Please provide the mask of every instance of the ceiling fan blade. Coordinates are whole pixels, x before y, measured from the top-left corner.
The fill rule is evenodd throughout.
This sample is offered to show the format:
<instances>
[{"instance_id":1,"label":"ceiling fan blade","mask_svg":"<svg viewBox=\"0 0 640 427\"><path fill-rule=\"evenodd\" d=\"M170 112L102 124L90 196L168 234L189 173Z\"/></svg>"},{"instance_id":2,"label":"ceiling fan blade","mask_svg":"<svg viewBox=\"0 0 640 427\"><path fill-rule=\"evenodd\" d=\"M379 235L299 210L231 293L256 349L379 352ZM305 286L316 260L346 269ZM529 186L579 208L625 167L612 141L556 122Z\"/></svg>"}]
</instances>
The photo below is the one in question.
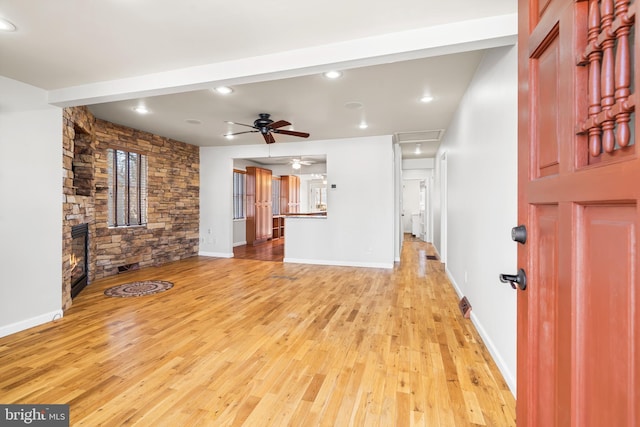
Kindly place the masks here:
<instances>
[{"instance_id":1,"label":"ceiling fan blade","mask_svg":"<svg viewBox=\"0 0 640 427\"><path fill-rule=\"evenodd\" d=\"M225 134L222 136L233 136L248 133L253 133L260 132L257 130L253 130L251 131L247 131L232 133Z\"/></svg>"},{"instance_id":2,"label":"ceiling fan blade","mask_svg":"<svg viewBox=\"0 0 640 427\"><path fill-rule=\"evenodd\" d=\"M266 143L268 144L275 143L275 140L272 134L270 133L264 133L262 134L264 138Z\"/></svg>"},{"instance_id":3,"label":"ceiling fan blade","mask_svg":"<svg viewBox=\"0 0 640 427\"><path fill-rule=\"evenodd\" d=\"M309 137L310 135L309 133L303 132L294 131L286 130L274 129L273 132L288 135L300 137L305 138Z\"/></svg>"},{"instance_id":4,"label":"ceiling fan blade","mask_svg":"<svg viewBox=\"0 0 640 427\"><path fill-rule=\"evenodd\" d=\"M225 123L235 125L239 125L248 127L253 128L255 128L255 126L241 123L230 121L225 121Z\"/></svg>"},{"instance_id":5,"label":"ceiling fan blade","mask_svg":"<svg viewBox=\"0 0 640 427\"><path fill-rule=\"evenodd\" d=\"M291 125L292 124L284 120L279 120L268 125L268 127L272 129L276 129L282 127Z\"/></svg>"}]
</instances>

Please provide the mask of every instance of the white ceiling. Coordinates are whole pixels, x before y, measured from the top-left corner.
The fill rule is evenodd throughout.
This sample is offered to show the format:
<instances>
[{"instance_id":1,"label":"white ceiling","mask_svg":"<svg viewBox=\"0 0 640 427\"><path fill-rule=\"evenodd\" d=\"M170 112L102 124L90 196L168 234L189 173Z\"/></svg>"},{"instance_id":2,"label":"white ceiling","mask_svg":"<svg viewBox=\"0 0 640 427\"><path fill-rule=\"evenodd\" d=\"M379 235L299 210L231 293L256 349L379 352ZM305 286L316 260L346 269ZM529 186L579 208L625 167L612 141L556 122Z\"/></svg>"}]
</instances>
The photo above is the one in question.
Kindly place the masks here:
<instances>
[{"instance_id":1,"label":"white ceiling","mask_svg":"<svg viewBox=\"0 0 640 427\"><path fill-rule=\"evenodd\" d=\"M260 112L271 113L274 120L285 119L297 130L309 132L312 140L405 133L412 142L416 132L445 130L481 58L483 49L515 42L517 0L403 0L392 3L381 0L326 1L318 4L295 0L231 1L171 0L0 0L0 17L14 22L18 31L0 34L0 74L50 91L49 101L58 105L88 105L97 117L201 146L261 143L260 134L245 134L229 142L221 134L249 129L225 124L225 120L251 124ZM332 68L345 70L342 79L328 81L318 72ZM218 84L231 85L235 92L224 97L208 89ZM415 142L403 144L406 158L414 157ZM143 102L151 113L138 116L132 108ZM425 92L436 97L431 104L423 104L418 101ZM300 139L275 135L279 144ZM425 140L420 157L431 156ZM363 131L357 127L363 118L370 126ZM359 109L345 107L351 101L363 104Z\"/></svg>"}]
</instances>

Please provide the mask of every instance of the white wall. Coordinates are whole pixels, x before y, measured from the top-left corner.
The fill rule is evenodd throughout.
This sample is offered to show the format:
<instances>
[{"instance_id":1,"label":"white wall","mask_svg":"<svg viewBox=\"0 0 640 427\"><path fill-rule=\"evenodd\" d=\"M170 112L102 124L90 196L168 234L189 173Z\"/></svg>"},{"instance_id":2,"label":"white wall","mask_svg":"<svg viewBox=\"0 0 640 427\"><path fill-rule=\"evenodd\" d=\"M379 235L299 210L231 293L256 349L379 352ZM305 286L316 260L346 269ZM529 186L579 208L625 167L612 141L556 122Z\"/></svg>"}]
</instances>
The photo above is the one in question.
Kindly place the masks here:
<instances>
[{"instance_id":1,"label":"white wall","mask_svg":"<svg viewBox=\"0 0 640 427\"><path fill-rule=\"evenodd\" d=\"M233 222L233 247L237 246L246 245L246 219L234 219Z\"/></svg>"},{"instance_id":2,"label":"white wall","mask_svg":"<svg viewBox=\"0 0 640 427\"><path fill-rule=\"evenodd\" d=\"M0 76L0 91L3 95L0 104L0 337L61 317L62 281L62 109L46 106L46 92Z\"/></svg>"},{"instance_id":3,"label":"white wall","mask_svg":"<svg viewBox=\"0 0 640 427\"><path fill-rule=\"evenodd\" d=\"M432 158L423 158L419 159L406 159L402 160L402 167L403 173L414 170L420 170L424 171L425 170L434 168L435 160ZM406 179L409 178L406 176L402 176Z\"/></svg>"},{"instance_id":4,"label":"white wall","mask_svg":"<svg viewBox=\"0 0 640 427\"><path fill-rule=\"evenodd\" d=\"M443 140L436 162L436 188L439 184L439 168L437 159L446 152L448 173L448 216L447 220L448 252L446 269L459 295L466 295L472 306L472 320L479 331L514 394L516 377L516 291L497 280L500 273L514 273L517 269L517 244L510 240L510 229L517 224L517 70L516 47L504 47L487 51ZM440 193L434 190L432 201L436 207L436 245L440 244L438 225L441 221L439 207Z\"/></svg>"},{"instance_id":5,"label":"white wall","mask_svg":"<svg viewBox=\"0 0 640 427\"><path fill-rule=\"evenodd\" d=\"M205 241L200 246L201 255L232 257L232 171L234 158L250 158L274 156L309 155L326 155L328 186L334 184L337 188L328 190L328 213L326 219L314 219L286 220L285 261L392 268L394 258L393 228L394 224L393 153L391 136L345 139L326 141L309 141L268 145L264 144L229 147L202 147L200 151L201 167L201 201L201 238Z\"/></svg>"},{"instance_id":6,"label":"white wall","mask_svg":"<svg viewBox=\"0 0 640 427\"><path fill-rule=\"evenodd\" d=\"M402 205L402 152L400 144L394 144L394 170L393 183L395 196L394 197L394 262L401 262L401 250L404 238L403 231L401 211Z\"/></svg>"}]
</instances>

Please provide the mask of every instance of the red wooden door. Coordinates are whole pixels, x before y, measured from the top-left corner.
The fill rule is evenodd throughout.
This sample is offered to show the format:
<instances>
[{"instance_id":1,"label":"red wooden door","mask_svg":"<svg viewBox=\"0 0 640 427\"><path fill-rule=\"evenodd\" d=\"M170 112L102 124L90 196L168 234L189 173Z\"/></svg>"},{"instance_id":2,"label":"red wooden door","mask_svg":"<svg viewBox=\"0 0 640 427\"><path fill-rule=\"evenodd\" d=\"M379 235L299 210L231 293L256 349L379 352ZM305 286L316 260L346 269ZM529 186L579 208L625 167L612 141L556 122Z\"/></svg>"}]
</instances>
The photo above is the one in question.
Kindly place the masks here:
<instances>
[{"instance_id":1,"label":"red wooden door","mask_svg":"<svg viewBox=\"0 0 640 427\"><path fill-rule=\"evenodd\" d=\"M640 297L638 292L640 168L635 141L638 117L634 114L639 67L635 14L639 0L519 0L519 221L528 227L527 243L519 245L518 262L526 271L529 283L525 291L518 291L518 370L517 419L520 426L632 426L640 424Z\"/></svg>"}]
</instances>

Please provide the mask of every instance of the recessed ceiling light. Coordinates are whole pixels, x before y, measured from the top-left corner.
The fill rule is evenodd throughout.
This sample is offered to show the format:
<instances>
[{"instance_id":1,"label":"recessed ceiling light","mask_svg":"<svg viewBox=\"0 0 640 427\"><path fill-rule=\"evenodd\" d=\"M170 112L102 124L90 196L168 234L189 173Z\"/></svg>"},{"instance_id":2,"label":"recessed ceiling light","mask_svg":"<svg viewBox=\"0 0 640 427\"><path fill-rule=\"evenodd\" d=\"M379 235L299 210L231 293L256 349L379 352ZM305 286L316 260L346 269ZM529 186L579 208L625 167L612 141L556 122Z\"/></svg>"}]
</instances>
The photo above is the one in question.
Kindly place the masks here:
<instances>
[{"instance_id":1,"label":"recessed ceiling light","mask_svg":"<svg viewBox=\"0 0 640 427\"><path fill-rule=\"evenodd\" d=\"M185 122L191 124L196 125L200 125L202 123L201 120L195 119L186 119Z\"/></svg>"},{"instance_id":2,"label":"recessed ceiling light","mask_svg":"<svg viewBox=\"0 0 640 427\"><path fill-rule=\"evenodd\" d=\"M421 102L426 103L432 102L434 99L434 97L430 95L426 95L420 98L420 100Z\"/></svg>"},{"instance_id":3,"label":"recessed ceiling light","mask_svg":"<svg viewBox=\"0 0 640 427\"><path fill-rule=\"evenodd\" d=\"M233 92L233 89L229 87L225 86L219 86L213 89L217 92L217 93L225 95Z\"/></svg>"},{"instance_id":4,"label":"recessed ceiling light","mask_svg":"<svg viewBox=\"0 0 640 427\"><path fill-rule=\"evenodd\" d=\"M232 134L225 134L224 137L229 140L234 139L234 135Z\"/></svg>"},{"instance_id":5,"label":"recessed ceiling light","mask_svg":"<svg viewBox=\"0 0 640 427\"><path fill-rule=\"evenodd\" d=\"M342 76L342 72L336 70L332 70L324 73L323 74L326 78L331 79L336 79Z\"/></svg>"},{"instance_id":6,"label":"recessed ceiling light","mask_svg":"<svg viewBox=\"0 0 640 427\"><path fill-rule=\"evenodd\" d=\"M141 105L140 106L134 107L133 110L138 113L141 114L145 114L149 113L149 111L145 106Z\"/></svg>"},{"instance_id":7,"label":"recessed ceiling light","mask_svg":"<svg viewBox=\"0 0 640 427\"><path fill-rule=\"evenodd\" d=\"M359 126L360 129L364 129L368 128L368 124L364 121L360 123Z\"/></svg>"},{"instance_id":8,"label":"recessed ceiling light","mask_svg":"<svg viewBox=\"0 0 640 427\"><path fill-rule=\"evenodd\" d=\"M9 32L17 31L16 30L16 26L11 22L3 18L0 18L0 31Z\"/></svg>"}]
</instances>

